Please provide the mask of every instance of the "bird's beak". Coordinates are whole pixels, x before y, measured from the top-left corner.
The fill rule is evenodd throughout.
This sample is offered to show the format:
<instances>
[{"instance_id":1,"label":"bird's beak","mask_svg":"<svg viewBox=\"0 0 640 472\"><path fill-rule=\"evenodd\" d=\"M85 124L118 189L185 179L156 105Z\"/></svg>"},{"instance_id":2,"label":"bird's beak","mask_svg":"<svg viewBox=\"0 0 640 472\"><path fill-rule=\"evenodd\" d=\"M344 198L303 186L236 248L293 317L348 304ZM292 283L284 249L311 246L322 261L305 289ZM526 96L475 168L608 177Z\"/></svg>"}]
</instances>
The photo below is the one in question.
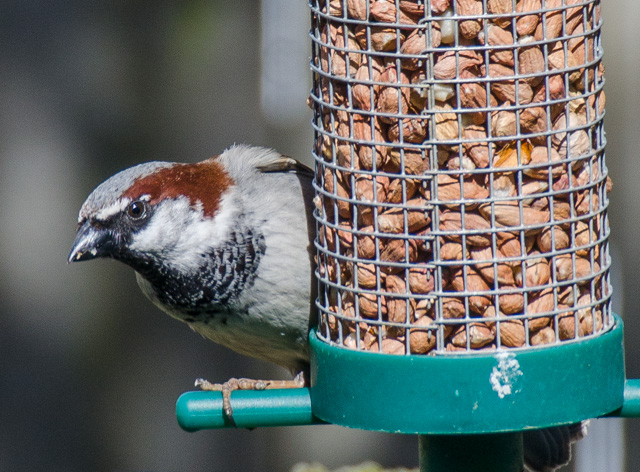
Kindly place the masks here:
<instances>
[{"instance_id":1,"label":"bird's beak","mask_svg":"<svg viewBox=\"0 0 640 472\"><path fill-rule=\"evenodd\" d=\"M71 250L68 259L69 263L73 262L89 260L102 257L106 257L110 255L113 248L113 239L110 231L103 228L96 228L88 219L78 230Z\"/></svg>"}]
</instances>

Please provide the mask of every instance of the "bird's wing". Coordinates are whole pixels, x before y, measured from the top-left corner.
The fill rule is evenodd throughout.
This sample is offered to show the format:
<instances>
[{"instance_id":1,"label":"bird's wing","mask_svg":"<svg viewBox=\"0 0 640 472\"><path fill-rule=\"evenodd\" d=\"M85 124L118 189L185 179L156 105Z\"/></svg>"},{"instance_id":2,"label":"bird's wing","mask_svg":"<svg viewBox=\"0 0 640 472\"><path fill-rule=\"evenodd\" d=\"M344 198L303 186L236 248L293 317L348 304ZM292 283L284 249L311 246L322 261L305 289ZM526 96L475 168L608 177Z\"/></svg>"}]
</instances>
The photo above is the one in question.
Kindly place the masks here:
<instances>
[{"instance_id":1,"label":"bird's wing","mask_svg":"<svg viewBox=\"0 0 640 472\"><path fill-rule=\"evenodd\" d=\"M311 168L288 156L281 155L278 159L273 160L257 167L260 171L265 173L276 172L287 172L291 171L311 176L313 176L314 172Z\"/></svg>"}]
</instances>

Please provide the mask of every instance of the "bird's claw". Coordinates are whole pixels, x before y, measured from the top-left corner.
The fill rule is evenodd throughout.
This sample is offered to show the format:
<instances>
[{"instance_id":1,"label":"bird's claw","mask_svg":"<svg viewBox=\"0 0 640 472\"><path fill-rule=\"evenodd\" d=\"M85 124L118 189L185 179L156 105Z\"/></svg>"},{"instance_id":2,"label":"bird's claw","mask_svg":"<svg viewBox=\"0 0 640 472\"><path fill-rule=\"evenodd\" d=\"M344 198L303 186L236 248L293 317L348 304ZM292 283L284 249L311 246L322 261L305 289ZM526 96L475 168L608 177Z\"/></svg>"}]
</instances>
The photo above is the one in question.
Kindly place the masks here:
<instances>
[{"instance_id":1,"label":"bird's claw","mask_svg":"<svg viewBox=\"0 0 640 472\"><path fill-rule=\"evenodd\" d=\"M199 378L195 380L194 385L205 391L217 391L222 393L223 399L223 410L225 415L234 426L237 426L233 417L233 410L230 399L231 392L238 390L255 390L260 391L268 389L283 388L299 388L304 387L306 383L303 374L299 373L293 380L259 380L244 378L232 378L223 383L212 383L205 379Z\"/></svg>"},{"instance_id":2,"label":"bird's claw","mask_svg":"<svg viewBox=\"0 0 640 472\"><path fill-rule=\"evenodd\" d=\"M207 380L202 378L195 379L195 386L205 391L218 391L222 393L223 399L223 410L225 415L234 426L236 425L233 415L233 409L231 405L230 396L232 391L241 389L239 379L232 378L223 383L212 383Z\"/></svg>"}]
</instances>

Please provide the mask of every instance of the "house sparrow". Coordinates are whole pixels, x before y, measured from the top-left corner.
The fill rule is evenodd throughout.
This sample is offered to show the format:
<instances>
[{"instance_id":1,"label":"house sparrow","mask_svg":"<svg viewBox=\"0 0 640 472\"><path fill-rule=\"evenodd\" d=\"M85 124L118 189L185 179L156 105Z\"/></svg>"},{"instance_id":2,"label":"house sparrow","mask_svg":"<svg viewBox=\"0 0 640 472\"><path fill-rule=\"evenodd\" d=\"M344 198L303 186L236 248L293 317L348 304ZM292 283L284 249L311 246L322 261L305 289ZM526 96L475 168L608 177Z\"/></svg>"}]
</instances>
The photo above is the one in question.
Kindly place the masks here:
<instances>
[{"instance_id":1,"label":"house sparrow","mask_svg":"<svg viewBox=\"0 0 640 472\"><path fill-rule=\"evenodd\" d=\"M231 420L230 391L237 388L266 388L301 387L308 381L309 363L308 331L316 324L313 240L314 236L312 170L294 160L268 149L237 144L217 156L195 164L149 162L124 170L105 181L90 194L80 210L77 234L68 261L72 262L101 258L113 258L133 267L142 292L162 310L204 336L239 353L283 366L296 376L293 381L264 381L245 379L232 379L224 384L212 384L203 380L196 381L202 388L222 391L225 411ZM571 441L582 432L582 428L566 426L524 433L525 459L534 471L549 471L569 460Z\"/></svg>"},{"instance_id":2,"label":"house sparrow","mask_svg":"<svg viewBox=\"0 0 640 472\"><path fill-rule=\"evenodd\" d=\"M270 149L237 145L213 158L194 164L150 162L121 171L97 187L81 207L76 238L69 256L69 262L111 257L135 269L137 281L144 294L162 310L204 336L239 353L278 364L297 375L294 381L256 381L248 379L233 379L219 386L200 379L196 383L204 388L223 391L225 408L231 418L229 392L237 388L277 388L303 385L309 364L308 331L315 322L313 302L316 291L313 260L313 170Z\"/></svg>"}]
</instances>

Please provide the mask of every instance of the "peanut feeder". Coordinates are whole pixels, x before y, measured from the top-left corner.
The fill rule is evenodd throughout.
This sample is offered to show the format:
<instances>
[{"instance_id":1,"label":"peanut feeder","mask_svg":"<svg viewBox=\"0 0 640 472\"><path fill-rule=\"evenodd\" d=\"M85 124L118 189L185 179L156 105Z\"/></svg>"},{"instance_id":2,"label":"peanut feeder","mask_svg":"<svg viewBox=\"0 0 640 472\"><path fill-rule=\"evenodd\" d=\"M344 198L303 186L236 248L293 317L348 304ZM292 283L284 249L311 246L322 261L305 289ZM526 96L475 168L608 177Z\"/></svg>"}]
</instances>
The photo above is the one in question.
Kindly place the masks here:
<instances>
[{"instance_id":1,"label":"peanut feeder","mask_svg":"<svg viewBox=\"0 0 640 472\"><path fill-rule=\"evenodd\" d=\"M309 100L315 112L318 209L319 338L347 348L398 354L441 354L482 350L529 348L599 336L613 326L610 304L607 203L611 185L604 159L604 92L599 3L570 0L528 0L510 1L477 0L399 1L337 0L316 2L312 28L314 86Z\"/></svg>"}]
</instances>

